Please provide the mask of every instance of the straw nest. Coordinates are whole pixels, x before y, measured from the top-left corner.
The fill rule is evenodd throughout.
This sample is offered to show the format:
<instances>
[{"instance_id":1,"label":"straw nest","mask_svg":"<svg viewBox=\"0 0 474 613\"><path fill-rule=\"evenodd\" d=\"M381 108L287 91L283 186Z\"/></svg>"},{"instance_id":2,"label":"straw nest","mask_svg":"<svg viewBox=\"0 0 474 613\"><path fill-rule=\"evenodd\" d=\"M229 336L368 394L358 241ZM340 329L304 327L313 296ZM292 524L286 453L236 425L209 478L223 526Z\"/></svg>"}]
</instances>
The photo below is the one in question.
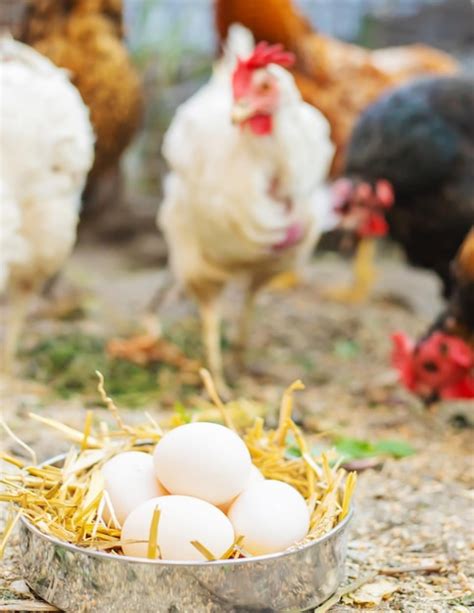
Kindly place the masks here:
<instances>
[{"instance_id":1,"label":"straw nest","mask_svg":"<svg viewBox=\"0 0 474 613\"><path fill-rule=\"evenodd\" d=\"M30 453L33 459L31 466L19 459L6 454L0 454L0 458L19 470L1 474L0 501L11 504L12 511L0 543L0 556L19 517L24 517L45 534L86 549L106 551L115 555L123 555L120 538L121 531L110 504L100 469L105 462L118 453L134 450L151 452L164 433L148 413L144 423L132 426L124 423L113 401L106 394L102 376L99 372L99 393L117 423L113 430L103 421L93 427L93 411L87 411L83 432L76 430L60 422L34 414L29 415L41 425L54 428L75 444L68 452L62 465L37 465L34 452L20 440L3 424L11 436ZM310 529L304 540L291 548L297 547L319 538L327 533L345 518L349 511L356 480L356 473L349 473L330 461L328 454L324 453L318 458L311 455L306 441L301 431L291 419L293 392L304 388L300 381L296 381L285 392L282 399L278 427L273 430L265 429L263 419L257 416L252 427L239 433L249 449L253 462L266 478L281 480L295 487L305 497L311 514ZM226 425L235 430L228 407L217 395L208 371L201 371L205 386ZM159 558L156 542L159 518L159 512L151 523L148 553L151 559ZM237 558L249 555L240 547L241 536L222 558ZM216 558L197 541L195 545L209 561ZM299 451L296 457L290 456L287 449L288 437Z\"/></svg>"}]
</instances>

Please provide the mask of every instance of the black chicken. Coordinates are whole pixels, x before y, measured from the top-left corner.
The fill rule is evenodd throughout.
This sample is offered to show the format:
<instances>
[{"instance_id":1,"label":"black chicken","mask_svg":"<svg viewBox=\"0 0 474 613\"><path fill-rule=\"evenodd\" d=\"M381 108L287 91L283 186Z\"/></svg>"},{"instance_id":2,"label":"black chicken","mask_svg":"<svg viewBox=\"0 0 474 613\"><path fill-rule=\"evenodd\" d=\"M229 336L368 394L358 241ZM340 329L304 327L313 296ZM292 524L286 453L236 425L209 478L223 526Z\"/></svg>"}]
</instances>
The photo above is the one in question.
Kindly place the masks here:
<instances>
[{"instance_id":1,"label":"black chicken","mask_svg":"<svg viewBox=\"0 0 474 613\"><path fill-rule=\"evenodd\" d=\"M450 265L470 227L474 224L474 82L467 77L455 76L421 79L391 91L367 109L356 124L348 148L344 177L335 184L336 207L342 216L341 226L354 232L362 239L359 248L354 287L343 295L347 299L363 299L370 287L373 275L370 259L373 254L373 237L388 233L394 240L402 245L411 264L434 270L443 281L445 295L450 296L452 288Z\"/></svg>"},{"instance_id":2,"label":"black chicken","mask_svg":"<svg viewBox=\"0 0 474 613\"><path fill-rule=\"evenodd\" d=\"M452 267L453 290L447 306L444 311L430 327L427 333L418 341L414 342L401 331L392 335L394 346L392 358L394 366L398 369L401 381L408 389L422 397L428 404L441 398L460 399L474 399L474 225L463 242Z\"/></svg>"}]
</instances>

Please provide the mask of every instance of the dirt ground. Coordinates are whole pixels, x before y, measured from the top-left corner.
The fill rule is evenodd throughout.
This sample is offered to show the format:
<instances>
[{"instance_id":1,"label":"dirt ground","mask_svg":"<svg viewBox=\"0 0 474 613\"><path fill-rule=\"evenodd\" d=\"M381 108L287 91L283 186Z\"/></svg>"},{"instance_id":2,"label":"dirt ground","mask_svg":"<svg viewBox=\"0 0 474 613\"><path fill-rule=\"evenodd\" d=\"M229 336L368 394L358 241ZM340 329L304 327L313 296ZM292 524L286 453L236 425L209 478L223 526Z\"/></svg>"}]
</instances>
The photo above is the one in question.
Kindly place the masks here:
<instances>
[{"instance_id":1,"label":"dirt ground","mask_svg":"<svg viewBox=\"0 0 474 613\"><path fill-rule=\"evenodd\" d=\"M283 389L296 378L302 378L307 388L297 396L297 417L316 440L320 432L374 442L390 438L409 443L416 453L401 459L384 459L360 473L347 565L347 582L373 574L370 585L387 585L388 598L371 609L376 611L429 612L468 612L474 603L474 464L472 424L474 407L464 403L444 403L428 411L398 386L389 365L390 332L401 329L418 335L441 306L437 282L431 275L408 268L395 254L380 259L378 285L368 305L352 307L327 302L321 298L322 287L342 283L351 274L347 262L337 256L326 254L316 257L304 285L286 292L267 291L259 297L248 356L249 373L239 378L234 390L235 396L256 399L275 409ZM40 340L73 331L114 336L127 334L137 328L139 315L156 288L165 278L163 270L131 254L137 251L123 246L83 244L76 250L57 289L62 297L71 295L82 303L83 316L71 320L46 317L48 307L41 303L29 322L24 347L32 346ZM39 460L66 449L61 438L32 424L25 416L30 409L80 427L84 416L85 400L79 395L64 399L44 385L2 383L3 416L15 433L36 450ZM0 610L38 610L20 574L15 536L6 551L0 583ZM193 305L183 298L165 308L161 317L167 329L192 337L199 356L199 330ZM123 413L131 419L145 409L162 420L167 414L170 398L180 398L179 380L160 378L161 394L140 407ZM358 610L357 596L346 596L329 610L337 613ZM232 321L238 292L232 289L227 301L228 321ZM4 437L4 447L11 453L22 453L18 445ZM19 375L25 374L27 357L20 358ZM232 324L225 324L226 339L232 337ZM224 355L232 371L230 349ZM91 378L95 364L90 363Z\"/></svg>"}]
</instances>

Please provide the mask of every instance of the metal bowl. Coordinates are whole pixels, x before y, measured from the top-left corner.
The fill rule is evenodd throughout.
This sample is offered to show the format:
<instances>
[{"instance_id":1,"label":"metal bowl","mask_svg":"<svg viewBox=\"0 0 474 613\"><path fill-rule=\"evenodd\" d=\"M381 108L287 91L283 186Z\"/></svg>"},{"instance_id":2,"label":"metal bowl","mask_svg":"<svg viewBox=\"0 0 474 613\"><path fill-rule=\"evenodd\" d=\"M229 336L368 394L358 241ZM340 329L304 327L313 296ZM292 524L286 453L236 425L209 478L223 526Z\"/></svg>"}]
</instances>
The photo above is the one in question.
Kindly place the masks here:
<instances>
[{"instance_id":1,"label":"metal bowl","mask_svg":"<svg viewBox=\"0 0 474 613\"><path fill-rule=\"evenodd\" d=\"M76 613L90 611L101 613L116 611L147 613L176 612L208 612L257 611L266 612L310 609L327 600L336 590L343 578L347 545L348 526L352 516L352 510L346 518L325 536L299 548L281 553L244 559L193 563L126 558L112 554L88 550L66 543L42 533L24 518L20 524L21 559L25 579L35 593L60 609ZM57 457L47 463L58 462Z\"/></svg>"}]
</instances>

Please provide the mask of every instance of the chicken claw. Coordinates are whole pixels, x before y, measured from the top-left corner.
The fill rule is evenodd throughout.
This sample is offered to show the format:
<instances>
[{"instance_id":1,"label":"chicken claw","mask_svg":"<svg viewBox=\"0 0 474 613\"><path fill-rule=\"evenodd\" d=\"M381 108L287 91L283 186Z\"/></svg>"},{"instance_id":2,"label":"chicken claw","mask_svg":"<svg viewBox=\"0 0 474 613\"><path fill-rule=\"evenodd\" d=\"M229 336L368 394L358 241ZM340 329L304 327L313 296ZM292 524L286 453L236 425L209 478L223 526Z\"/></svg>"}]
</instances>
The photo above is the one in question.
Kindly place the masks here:
<instances>
[{"instance_id":1,"label":"chicken claw","mask_svg":"<svg viewBox=\"0 0 474 613\"><path fill-rule=\"evenodd\" d=\"M302 280L298 273L294 271L288 271L279 274L273 277L267 285L268 289L280 291L284 291L292 289L301 285Z\"/></svg>"},{"instance_id":2,"label":"chicken claw","mask_svg":"<svg viewBox=\"0 0 474 613\"><path fill-rule=\"evenodd\" d=\"M323 292L323 296L330 300L350 304L358 304L367 301L376 279L376 270L373 264L376 244L373 238L365 238L360 241L358 246L354 264L354 277L352 285L348 287L343 287L329 288Z\"/></svg>"}]
</instances>

